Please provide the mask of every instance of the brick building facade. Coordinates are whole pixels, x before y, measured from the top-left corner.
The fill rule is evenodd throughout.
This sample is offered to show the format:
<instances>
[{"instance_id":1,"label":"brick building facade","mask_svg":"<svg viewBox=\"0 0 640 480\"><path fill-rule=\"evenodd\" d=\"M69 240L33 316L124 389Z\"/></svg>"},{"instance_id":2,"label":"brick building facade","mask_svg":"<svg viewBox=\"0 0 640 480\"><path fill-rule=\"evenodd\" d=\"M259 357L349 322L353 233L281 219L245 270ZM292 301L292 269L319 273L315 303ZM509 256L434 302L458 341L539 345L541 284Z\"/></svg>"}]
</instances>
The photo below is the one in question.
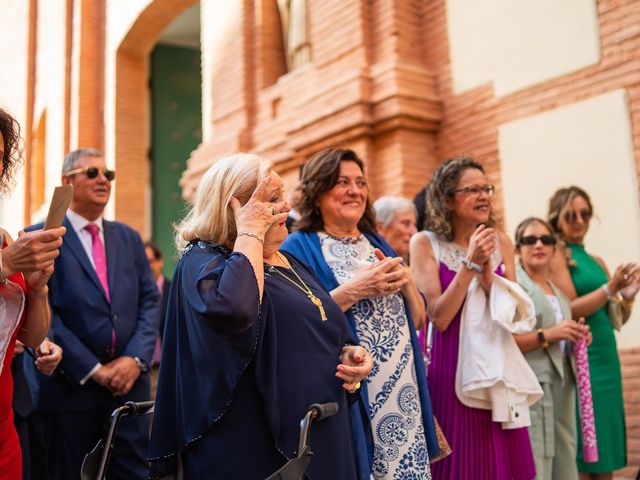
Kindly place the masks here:
<instances>
[{"instance_id":1,"label":"brick building facade","mask_svg":"<svg viewBox=\"0 0 640 480\"><path fill-rule=\"evenodd\" d=\"M352 147L366 160L373 196L392 193L414 196L443 158L461 154L472 155L486 166L490 181L497 186L496 204L505 216L507 232L526 214L544 215L548 195L559 186L577 182L592 192L601 221L593 225L590 243L612 268L619 262L640 259L640 206L637 181L640 170L640 2L636 0L594 0L519 2L500 0L489 4L475 0L307 0L305 22L311 62L287 72L278 0L24 0L3 6L0 28L12 41L4 62L12 67L0 75L0 103L14 113L23 125L26 164L14 196L3 204L0 218L12 231L38 218L58 178L64 152L82 145L102 148L118 173L111 215L139 229L145 237L152 233L152 179L154 166L149 95L150 55L163 32L179 16L198 5L202 84L202 143L188 155L187 169L179 171L181 193L188 199L202 172L217 158L242 149L262 153L273 160L289 185L294 180L297 165L311 154L331 144ZM640 318L636 315L621 337L631 467L621 474L629 476L640 462L640 387L635 380L640 362Z\"/></svg>"}]
</instances>

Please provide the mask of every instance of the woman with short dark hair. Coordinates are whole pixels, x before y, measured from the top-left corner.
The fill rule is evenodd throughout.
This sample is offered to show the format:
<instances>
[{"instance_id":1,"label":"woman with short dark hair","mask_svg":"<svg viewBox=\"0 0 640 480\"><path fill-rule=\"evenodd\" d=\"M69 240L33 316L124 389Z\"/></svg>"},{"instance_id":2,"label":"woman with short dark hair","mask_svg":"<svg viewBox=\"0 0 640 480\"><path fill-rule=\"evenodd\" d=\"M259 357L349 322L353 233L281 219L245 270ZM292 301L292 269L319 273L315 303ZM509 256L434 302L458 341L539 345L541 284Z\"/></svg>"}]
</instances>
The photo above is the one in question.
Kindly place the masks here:
<instances>
[{"instance_id":1,"label":"woman with short dark hair","mask_svg":"<svg viewBox=\"0 0 640 480\"><path fill-rule=\"evenodd\" d=\"M327 290L345 313L352 332L371 353L375 362L374 370L362 387L362 406L356 411L362 422L354 426L357 445L367 444L367 436L373 434L373 443L368 443L368 455L359 458L359 479L385 479L401 478L430 479L429 459L439 453L424 368L415 330L423 324L425 312L424 302L415 285L410 270L376 232L374 212L370 204L363 162L352 150L329 148L318 153L306 162L302 176L303 195L299 207L301 218L298 223L298 230L284 242L283 248L310 264ZM374 458L371 467L367 456Z\"/></svg>"}]
</instances>

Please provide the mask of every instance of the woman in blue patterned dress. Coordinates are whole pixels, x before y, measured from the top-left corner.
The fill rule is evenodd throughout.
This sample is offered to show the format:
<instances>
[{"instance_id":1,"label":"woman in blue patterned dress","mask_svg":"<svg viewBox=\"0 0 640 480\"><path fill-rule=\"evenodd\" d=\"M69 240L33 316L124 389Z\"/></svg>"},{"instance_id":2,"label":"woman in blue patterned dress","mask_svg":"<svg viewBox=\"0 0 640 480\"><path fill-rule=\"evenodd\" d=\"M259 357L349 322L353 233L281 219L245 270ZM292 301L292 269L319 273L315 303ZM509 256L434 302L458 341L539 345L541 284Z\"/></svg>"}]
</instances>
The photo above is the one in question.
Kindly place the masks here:
<instances>
[{"instance_id":1,"label":"woman in blue patterned dress","mask_svg":"<svg viewBox=\"0 0 640 480\"><path fill-rule=\"evenodd\" d=\"M303 193L299 206L301 217L297 224L298 230L287 238L282 248L310 264L331 296L346 314L350 327L360 342L373 356L375 366L361 390L362 403L352 406L352 417L361 421L353 427L355 442L367 442L369 459L359 459L359 476L367 478L366 466L374 479L430 479L429 458L439 453L424 368L415 331L425 320L424 302L414 283L410 270L376 232L373 211L368 198L368 189L361 161L352 150L328 149L313 156L305 166L301 177Z\"/></svg>"}]
</instances>

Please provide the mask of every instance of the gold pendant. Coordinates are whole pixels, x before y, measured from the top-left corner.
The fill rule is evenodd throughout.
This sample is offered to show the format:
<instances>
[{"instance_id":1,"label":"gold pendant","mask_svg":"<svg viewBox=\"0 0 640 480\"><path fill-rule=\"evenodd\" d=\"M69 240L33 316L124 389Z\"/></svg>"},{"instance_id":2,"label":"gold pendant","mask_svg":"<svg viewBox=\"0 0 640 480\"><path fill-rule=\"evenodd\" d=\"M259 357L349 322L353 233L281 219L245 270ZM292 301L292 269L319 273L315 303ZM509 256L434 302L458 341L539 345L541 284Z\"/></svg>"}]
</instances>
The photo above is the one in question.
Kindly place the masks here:
<instances>
[{"instance_id":1,"label":"gold pendant","mask_svg":"<svg viewBox=\"0 0 640 480\"><path fill-rule=\"evenodd\" d=\"M327 317L321 300L317 297L311 293L307 295L311 301L314 305L316 305L319 310L321 318L322 321L326 321Z\"/></svg>"}]
</instances>

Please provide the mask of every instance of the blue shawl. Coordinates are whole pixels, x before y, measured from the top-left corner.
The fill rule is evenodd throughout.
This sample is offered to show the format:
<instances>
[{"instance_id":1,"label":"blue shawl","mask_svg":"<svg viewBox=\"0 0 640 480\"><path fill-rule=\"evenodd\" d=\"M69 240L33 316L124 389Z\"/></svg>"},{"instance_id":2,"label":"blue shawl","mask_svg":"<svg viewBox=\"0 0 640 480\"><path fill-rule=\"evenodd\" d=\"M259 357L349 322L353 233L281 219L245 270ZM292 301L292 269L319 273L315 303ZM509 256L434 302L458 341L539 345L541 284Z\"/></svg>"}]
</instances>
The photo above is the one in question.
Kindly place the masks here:
<instances>
[{"instance_id":1,"label":"blue shawl","mask_svg":"<svg viewBox=\"0 0 640 480\"><path fill-rule=\"evenodd\" d=\"M302 232L298 231L288 236L281 248L307 263L312 269L326 290L331 291L340 286L323 256L318 236L316 232ZM369 404L366 386L361 389L360 402L355 402L351 408L352 420L352 427L358 460L359 479L369 479L371 466L373 459L373 439L371 431ZM428 452L430 458L437 456L440 452L435 428L426 375L418 338L414 328L409 328L412 342L417 380ZM364 233L366 237L374 247L380 249L387 257L396 257L397 255L387 242L380 235ZM358 338L355 321L351 308L345 312L353 337ZM405 309L409 324L413 325L412 315L405 298ZM366 453L362 446L366 445Z\"/></svg>"}]
</instances>

